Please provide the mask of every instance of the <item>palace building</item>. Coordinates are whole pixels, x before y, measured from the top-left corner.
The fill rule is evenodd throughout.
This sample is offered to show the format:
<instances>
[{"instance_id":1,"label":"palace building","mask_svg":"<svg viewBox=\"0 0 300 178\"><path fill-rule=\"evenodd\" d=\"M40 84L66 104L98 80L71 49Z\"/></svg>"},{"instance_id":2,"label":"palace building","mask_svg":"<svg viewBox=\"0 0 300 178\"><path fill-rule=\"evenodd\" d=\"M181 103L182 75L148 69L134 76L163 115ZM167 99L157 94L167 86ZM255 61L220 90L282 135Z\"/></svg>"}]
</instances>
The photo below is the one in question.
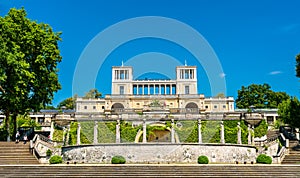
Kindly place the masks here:
<instances>
[{"instance_id":1,"label":"palace building","mask_svg":"<svg viewBox=\"0 0 300 178\"><path fill-rule=\"evenodd\" d=\"M175 70L176 72L176 79L134 79L133 72L134 69L130 66L121 66L116 66L112 67L112 79L111 94L107 95L103 98L88 99L84 98L77 98L76 105L76 113L110 113L116 111L144 111L158 109L167 111L170 110L183 113L187 111L192 111L195 113L208 113L215 112L219 113L230 112L234 112L234 97L213 97L207 98L202 94L198 94L197 77L197 66L177 66Z\"/></svg>"}]
</instances>

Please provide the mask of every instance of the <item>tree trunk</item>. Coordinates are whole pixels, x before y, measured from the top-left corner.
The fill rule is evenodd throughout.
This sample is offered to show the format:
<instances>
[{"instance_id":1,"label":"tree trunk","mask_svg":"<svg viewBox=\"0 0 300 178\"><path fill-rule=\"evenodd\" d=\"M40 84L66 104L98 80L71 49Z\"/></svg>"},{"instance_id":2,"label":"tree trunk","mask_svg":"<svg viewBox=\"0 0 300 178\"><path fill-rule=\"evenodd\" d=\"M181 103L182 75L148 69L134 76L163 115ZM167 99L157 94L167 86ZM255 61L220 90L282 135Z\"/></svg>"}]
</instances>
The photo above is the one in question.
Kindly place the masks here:
<instances>
[{"instance_id":1,"label":"tree trunk","mask_svg":"<svg viewBox=\"0 0 300 178\"><path fill-rule=\"evenodd\" d=\"M7 136L7 142L10 142L10 124L9 120L10 116L9 118L10 115L9 112L6 112L5 115L5 124L7 131L8 135Z\"/></svg>"},{"instance_id":2,"label":"tree trunk","mask_svg":"<svg viewBox=\"0 0 300 178\"><path fill-rule=\"evenodd\" d=\"M12 116L12 122L14 126L13 132L13 136L12 136L15 141L15 137L17 130L17 115L19 114L14 113Z\"/></svg>"}]
</instances>

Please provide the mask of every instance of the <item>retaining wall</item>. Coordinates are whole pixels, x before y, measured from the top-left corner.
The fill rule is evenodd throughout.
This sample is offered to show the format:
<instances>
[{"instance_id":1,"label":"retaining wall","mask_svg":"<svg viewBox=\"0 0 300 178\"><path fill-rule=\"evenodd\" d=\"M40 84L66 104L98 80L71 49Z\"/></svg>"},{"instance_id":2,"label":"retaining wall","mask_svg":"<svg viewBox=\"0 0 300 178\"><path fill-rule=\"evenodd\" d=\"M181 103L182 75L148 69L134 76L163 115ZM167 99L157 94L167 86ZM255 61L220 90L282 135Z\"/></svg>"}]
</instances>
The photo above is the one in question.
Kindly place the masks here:
<instances>
[{"instance_id":1,"label":"retaining wall","mask_svg":"<svg viewBox=\"0 0 300 178\"><path fill-rule=\"evenodd\" d=\"M113 156L117 155L121 155L126 158L126 163L193 163L197 163L198 156L203 155L208 156L210 163L251 163L251 162L255 163L256 155L256 150L254 146L231 144L168 144L138 143L136 144L108 144L90 145L70 146L62 148L62 154L65 162L75 163L110 163Z\"/></svg>"}]
</instances>

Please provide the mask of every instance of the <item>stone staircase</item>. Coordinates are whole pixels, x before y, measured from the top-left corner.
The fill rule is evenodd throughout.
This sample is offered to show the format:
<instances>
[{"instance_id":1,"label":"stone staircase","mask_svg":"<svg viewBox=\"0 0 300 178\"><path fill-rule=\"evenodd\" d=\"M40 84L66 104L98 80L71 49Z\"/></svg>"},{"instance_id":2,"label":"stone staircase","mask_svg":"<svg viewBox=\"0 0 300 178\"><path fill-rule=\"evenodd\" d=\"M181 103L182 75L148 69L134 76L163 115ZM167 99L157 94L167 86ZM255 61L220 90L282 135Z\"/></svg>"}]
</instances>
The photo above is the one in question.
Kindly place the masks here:
<instances>
[{"instance_id":1,"label":"stone staircase","mask_svg":"<svg viewBox=\"0 0 300 178\"><path fill-rule=\"evenodd\" d=\"M0 165L19 164L37 164L39 163L36 159L30 152L29 147L29 143L25 144L22 143L24 142L21 142L17 144L14 142L0 142Z\"/></svg>"},{"instance_id":2,"label":"stone staircase","mask_svg":"<svg viewBox=\"0 0 300 178\"><path fill-rule=\"evenodd\" d=\"M289 154L285 156L285 157L282 162L282 164L300 164L300 146L299 144L298 146L298 141L293 141L296 142L297 142L297 144L293 143L291 144L293 145L297 145L291 148L289 148Z\"/></svg>"},{"instance_id":3,"label":"stone staircase","mask_svg":"<svg viewBox=\"0 0 300 178\"><path fill-rule=\"evenodd\" d=\"M192 165L132 165L128 164L122 165L81 165L77 164L78 165L17 165L19 166L0 165L0 177L28 177L32 178L37 177L105 177L300 177L300 166L290 165L196 165L198 164Z\"/></svg>"}]
</instances>

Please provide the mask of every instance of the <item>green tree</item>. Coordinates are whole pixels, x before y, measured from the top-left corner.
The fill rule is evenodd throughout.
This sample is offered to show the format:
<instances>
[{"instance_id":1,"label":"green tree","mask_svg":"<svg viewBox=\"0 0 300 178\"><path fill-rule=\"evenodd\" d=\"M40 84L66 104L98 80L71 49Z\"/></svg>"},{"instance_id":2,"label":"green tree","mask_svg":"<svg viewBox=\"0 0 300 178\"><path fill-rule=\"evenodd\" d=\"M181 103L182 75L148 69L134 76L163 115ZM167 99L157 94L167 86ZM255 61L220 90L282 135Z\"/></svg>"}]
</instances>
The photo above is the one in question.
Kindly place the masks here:
<instances>
[{"instance_id":1,"label":"green tree","mask_svg":"<svg viewBox=\"0 0 300 178\"><path fill-rule=\"evenodd\" d=\"M77 98L77 95L72 96L74 97L70 97L60 102L57 106L57 108L60 108L65 107L67 109L74 109L75 107L75 102Z\"/></svg>"},{"instance_id":2,"label":"green tree","mask_svg":"<svg viewBox=\"0 0 300 178\"><path fill-rule=\"evenodd\" d=\"M86 93L85 92L85 96L82 98L101 98L102 94L103 93L101 93L95 88L90 90Z\"/></svg>"},{"instance_id":3,"label":"green tree","mask_svg":"<svg viewBox=\"0 0 300 178\"><path fill-rule=\"evenodd\" d=\"M5 115L6 116L5 123L8 133L12 134L9 129L11 124L8 117L12 117L11 121L14 126L14 132L16 132L16 118L18 114L23 114L32 110L37 111L51 103L55 92L62 88L58 80L57 70L57 66L61 59L60 52L58 48L58 41L61 41L60 33L55 33L48 24L38 23L27 18L26 10L22 9L19 10L12 8L5 17L0 17L0 101L0 108ZM10 137L8 134L7 141L10 141Z\"/></svg>"},{"instance_id":4,"label":"green tree","mask_svg":"<svg viewBox=\"0 0 300 178\"><path fill-rule=\"evenodd\" d=\"M300 77L300 55L299 53L296 57L296 76L299 77Z\"/></svg>"},{"instance_id":5,"label":"green tree","mask_svg":"<svg viewBox=\"0 0 300 178\"><path fill-rule=\"evenodd\" d=\"M238 91L238 97L236 101L236 106L239 108L250 108L250 106L255 106L255 108L277 108L280 103L289 98L289 95L284 92L276 92L272 91L270 85L266 84L259 85L257 84L252 84L246 87L244 86L239 90Z\"/></svg>"},{"instance_id":6,"label":"green tree","mask_svg":"<svg viewBox=\"0 0 300 178\"><path fill-rule=\"evenodd\" d=\"M283 122L290 125L294 127L300 127L300 101L296 98L298 97L291 97L291 98L285 101L280 104L279 105L278 110L278 114L281 118Z\"/></svg>"}]
</instances>

